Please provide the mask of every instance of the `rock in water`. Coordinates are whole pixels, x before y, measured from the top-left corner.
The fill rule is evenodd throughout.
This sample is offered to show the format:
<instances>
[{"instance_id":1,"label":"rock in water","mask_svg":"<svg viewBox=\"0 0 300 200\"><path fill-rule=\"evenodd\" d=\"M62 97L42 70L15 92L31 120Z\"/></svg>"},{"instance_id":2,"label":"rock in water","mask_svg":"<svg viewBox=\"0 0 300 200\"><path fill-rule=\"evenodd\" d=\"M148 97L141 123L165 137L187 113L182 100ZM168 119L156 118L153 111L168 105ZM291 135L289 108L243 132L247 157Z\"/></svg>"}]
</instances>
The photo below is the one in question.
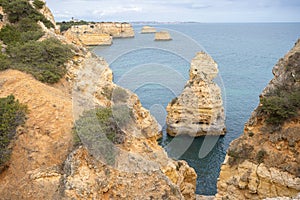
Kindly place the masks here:
<instances>
[{"instance_id":1,"label":"rock in water","mask_svg":"<svg viewBox=\"0 0 300 200\"><path fill-rule=\"evenodd\" d=\"M209 135L224 135L226 131L224 122L225 120L221 91L218 85L212 81L217 76L218 72L217 64L209 55L204 52L199 52L191 63L190 74L190 78L181 94L170 102L167 107L167 133L172 136L180 134L187 134L194 137Z\"/></svg>"},{"instance_id":2,"label":"rock in water","mask_svg":"<svg viewBox=\"0 0 300 200\"><path fill-rule=\"evenodd\" d=\"M144 26L142 29L141 33L144 34L152 33L156 33L156 29L154 27L148 26Z\"/></svg>"},{"instance_id":3,"label":"rock in water","mask_svg":"<svg viewBox=\"0 0 300 200\"><path fill-rule=\"evenodd\" d=\"M155 35L155 41L167 41L172 40L171 36L170 36L169 32L165 31L160 31L162 32L157 32Z\"/></svg>"}]
</instances>

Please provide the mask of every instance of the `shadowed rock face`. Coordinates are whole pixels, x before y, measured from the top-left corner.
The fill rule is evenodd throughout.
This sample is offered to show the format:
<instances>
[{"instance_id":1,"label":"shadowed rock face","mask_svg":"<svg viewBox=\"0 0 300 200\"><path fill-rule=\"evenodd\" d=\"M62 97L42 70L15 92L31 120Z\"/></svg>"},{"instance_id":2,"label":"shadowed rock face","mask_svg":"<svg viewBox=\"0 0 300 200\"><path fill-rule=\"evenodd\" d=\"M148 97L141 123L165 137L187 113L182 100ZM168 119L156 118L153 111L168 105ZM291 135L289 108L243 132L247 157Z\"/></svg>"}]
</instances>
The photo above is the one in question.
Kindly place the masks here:
<instances>
[{"instance_id":1,"label":"shadowed rock face","mask_svg":"<svg viewBox=\"0 0 300 200\"><path fill-rule=\"evenodd\" d=\"M292 109L297 113L294 117L289 118L278 124L271 124L268 120L270 118L267 113L262 113L261 108L264 103L262 101L245 126L243 135L231 143L224 162L222 166L218 183L218 188L217 199L262 199L274 197L287 197L296 199L300 198L294 198L300 191L300 158L299 154L300 148L300 123L299 106ZM300 41L298 41L292 49L281 59L278 62L273 69L274 77L263 91L260 98L272 98L283 99L290 94L299 92L300 88ZM288 110L289 101L285 105ZM276 107L279 102L272 105ZM299 96L297 101L300 101Z\"/></svg>"},{"instance_id":2,"label":"shadowed rock face","mask_svg":"<svg viewBox=\"0 0 300 200\"><path fill-rule=\"evenodd\" d=\"M187 134L191 136L216 135L225 135L224 112L221 94L221 91L217 84L212 81L217 76L218 72L217 64L210 56L203 52L199 52L191 62L190 73L190 80L187 82L183 91L178 97L174 99L168 104L167 109L168 114L167 117L167 131L169 135L174 136L178 134Z\"/></svg>"}]
</instances>

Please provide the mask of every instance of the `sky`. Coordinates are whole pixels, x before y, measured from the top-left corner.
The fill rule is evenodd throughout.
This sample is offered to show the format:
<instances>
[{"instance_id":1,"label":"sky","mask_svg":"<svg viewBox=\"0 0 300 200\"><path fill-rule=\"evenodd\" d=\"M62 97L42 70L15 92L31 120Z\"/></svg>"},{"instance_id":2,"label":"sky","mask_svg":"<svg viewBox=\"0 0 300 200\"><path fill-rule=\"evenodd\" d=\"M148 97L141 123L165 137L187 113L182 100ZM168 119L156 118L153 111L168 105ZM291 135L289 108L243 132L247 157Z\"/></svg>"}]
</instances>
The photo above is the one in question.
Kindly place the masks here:
<instances>
[{"instance_id":1,"label":"sky","mask_svg":"<svg viewBox=\"0 0 300 200\"><path fill-rule=\"evenodd\" d=\"M118 21L122 22L147 21L170 22L229 22L300 22L300 0L47 0L47 4L54 14L56 21L68 21L73 17L76 19L91 21Z\"/></svg>"}]
</instances>

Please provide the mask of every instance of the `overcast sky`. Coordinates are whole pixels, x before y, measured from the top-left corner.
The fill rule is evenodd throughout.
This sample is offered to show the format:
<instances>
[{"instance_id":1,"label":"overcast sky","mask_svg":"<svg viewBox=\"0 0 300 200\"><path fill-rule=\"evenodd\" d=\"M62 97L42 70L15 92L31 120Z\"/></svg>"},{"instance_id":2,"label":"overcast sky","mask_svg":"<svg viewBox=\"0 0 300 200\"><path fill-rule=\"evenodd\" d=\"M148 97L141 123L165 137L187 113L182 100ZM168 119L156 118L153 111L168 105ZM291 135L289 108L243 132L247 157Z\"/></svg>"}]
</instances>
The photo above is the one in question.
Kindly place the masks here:
<instances>
[{"instance_id":1,"label":"overcast sky","mask_svg":"<svg viewBox=\"0 0 300 200\"><path fill-rule=\"evenodd\" d=\"M73 17L79 19L98 21L158 21L163 22L184 21L207 22L300 22L300 0L47 0L47 4L54 14L56 21L70 20Z\"/></svg>"}]
</instances>

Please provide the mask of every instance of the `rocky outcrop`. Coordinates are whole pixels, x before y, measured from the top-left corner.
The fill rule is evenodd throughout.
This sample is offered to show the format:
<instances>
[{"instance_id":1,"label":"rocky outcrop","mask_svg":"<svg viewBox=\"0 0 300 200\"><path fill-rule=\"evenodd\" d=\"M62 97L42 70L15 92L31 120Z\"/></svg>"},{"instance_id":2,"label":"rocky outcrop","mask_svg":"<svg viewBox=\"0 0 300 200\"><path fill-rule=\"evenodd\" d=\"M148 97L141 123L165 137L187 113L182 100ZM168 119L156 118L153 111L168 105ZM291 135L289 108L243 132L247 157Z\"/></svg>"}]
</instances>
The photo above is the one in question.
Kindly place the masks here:
<instances>
[{"instance_id":1,"label":"rocky outcrop","mask_svg":"<svg viewBox=\"0 0 300 200\"><path fill-rule=\"evenodd\" d=\"M7 16L4 12L2 7L0 5L0 28L1 30L3 26L8 22L7 17Z\"/></svg>"},{"instance_id":2,"label":"rocky outcrop","mask_svg":"<svg viewBox=\"0 0 300 200\"><path fill-rule=\"evenodd\" d=\"M144 26L142 29L141 33L144 34L156 33L156 29L154 27L148 26Z\"/></svg>"},{"instance_id":3,"label":"rocky outcrop","mask_svg":"<svg viewBox=\"0 0 300 200\"><path fill-rule=\"evenodd\" d=\"M166 31L159 31L161 32L156 32L155 35L155 41L168 41L172 40L170 33Z\"/></svg>"},{"instance_id":4,"label":"rocky outcrop","mask_svg":"<svg viewBox=\"0 0 300 200\"><path fill-rule=\"evenodd\" d=\"M0 199L142 199L195 199L196 179L196 172L184 161L175 161L169 158L163 148L158 145L157 140L161 135L161 128L149 111L143 108L137 96L130 91L120 88L112 82L112 72L103 58L99 58L81 46L72 45L75 55L66 65L68 71L64 79L54 85L48 85L38 82L31 76L18 71L10 70L0 72L0 98L12 94L22 103L28 105L29 113L25 126L19 128L17 136L12 146L12 155L6 169L0 175ZM100 106L104 107L123 106L131 110L129 123L125 127L121 126L123 137L121 142L113 146L112 151L107 152L103 146L96 148L88 142L96 142L103 141L96 135L92 138L85 138L85 134L89 135L92 131L102 129L89 129L80 134L81 143L75 146L74 127L78 128L74 121L80 119L84 112ZM54 30L47 30L45 37L55 37L64 42L69 42L66 38L55 34ZM104 154L109 161L100 158ZM97 128L97 123L93 124Z\"/></svg>"},{"instance_id":5,"label":"rocky outcrop","mask_svg":"<svg viewBox=\"0 0 300 200\"><path fill-rule=\"evenodd\" d=\"M73 26L64 33L65 37L68 37L69 39L73 39L73 43L77 44L80 42L85 45L111 45L112 43L112 38L129 38L134 37L134 31L130 23L116 23L118 22L111 23L107 22L107 23L103 22L101 23L92 23L87 25L83 25Z\"/></svg>"},{"instance_id":6,"label":"rocky outcrop","mask_svg":"<svg viewBox=\"0 0 300 200\"><path fill-rule=\"evenodd\" d=\"M167 107L167 133L172 136L180 134L187 134L194 137L206 135L225 135L225 126L224 122L225 118L221 94L221 91L217 84L212 81L217 76L218 72L217 63L207 54L203 52L199 52L193 60L192 59L190 70L190 78L181 94L170 102Z\"/></svg>"},{"instance_id":7,"label":"rocky outcrop","mask_svg":"<svg viewBox=\"0 0 300 200\"><path fill-rule=\"evenodd\" d=\"M299 104L294 106L289 112L294 111L295 115L290 117L279 123L274 123L274 117L280 118L280 106L284 105L284 110L290 109L289 104L299 101L300 81L299 79L300 75L300 41L298 41L292 50L286 54L284 58L281 58L273 70L274 77L264 90L261 96L261 103L253 113L250 119L245 126L243 135L231 143L226 156L224 163L221 168L220 176L218 182L218 192L215 199L259 199L283 197L294 198L300 191L300 159L299 155L300 145L300 125ZM270 108L278 111L273 117L269 114L273 111L266 112L262 112L262 109L265 105L267 101L263 101L264 98L275 99L277 102L269 101ZM285 99L292 95L288 102Z\"/></svg>"}]
</instances>

